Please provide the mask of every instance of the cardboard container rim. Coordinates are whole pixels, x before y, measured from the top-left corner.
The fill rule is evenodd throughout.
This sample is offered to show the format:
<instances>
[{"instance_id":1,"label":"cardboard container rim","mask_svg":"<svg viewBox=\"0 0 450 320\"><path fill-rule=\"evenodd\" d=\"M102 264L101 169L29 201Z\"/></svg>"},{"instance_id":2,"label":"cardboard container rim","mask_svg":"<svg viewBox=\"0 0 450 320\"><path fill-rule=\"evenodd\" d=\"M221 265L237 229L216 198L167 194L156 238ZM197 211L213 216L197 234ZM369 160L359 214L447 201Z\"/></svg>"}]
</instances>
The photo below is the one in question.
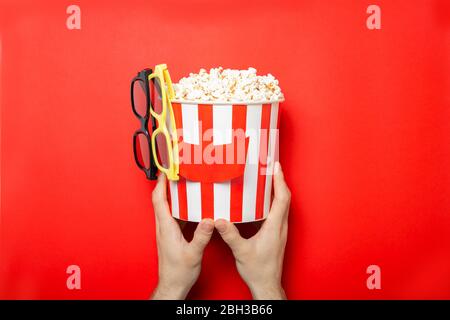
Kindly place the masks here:
<instances>
[{"instance_id":1,"label":"cardboard container rim","mask_svg":"<svg viewBox=\"0 0 450 320\"><path fill-rule=\"evenodd\" d=\"M267 219L267 216L263 216L263 217L258 219L247 221L235 221L233 222L229 220L228 221L234 224L240 224L251 223L263 221ZM185 222L198 223L201 221L195 221L182 219L178 217L172 217L175 219L179 221ZM214 221L218 220L219 219L215 219Z\"/></svg>"},{"instance_id":2,"label":"cardboard container rim","mask_svg":"<svg viewBox=\"0 0 450 320\"><path fill-rule=\"evenodd\" d=\"M286 99L273 100L251 101L238 101L234 102L228 101L205 101L197 100L199 101L178 100L175 99L171 100L171 103L187 104L198 105L202 104L207 105L254 105L267 104L284 102L285 100Z\"/></svg>"}]
</instances>

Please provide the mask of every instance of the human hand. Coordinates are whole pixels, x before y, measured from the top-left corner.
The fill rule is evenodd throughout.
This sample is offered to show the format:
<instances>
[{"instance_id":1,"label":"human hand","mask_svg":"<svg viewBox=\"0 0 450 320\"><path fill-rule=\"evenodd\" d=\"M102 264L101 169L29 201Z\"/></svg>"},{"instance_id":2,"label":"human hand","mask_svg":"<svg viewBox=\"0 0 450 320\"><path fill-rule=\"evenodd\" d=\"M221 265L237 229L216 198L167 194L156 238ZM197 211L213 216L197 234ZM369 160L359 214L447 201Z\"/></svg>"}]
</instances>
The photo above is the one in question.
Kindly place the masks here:
<instances>
[{"instance_id":1,"label":"human hand","mask_svg":"<svg viewBox=\"0 0 450 320\"><path fill-rule=\"evenodd\" d=\"M288 226L288 217L291 195L289 190L285 182L283 173L280 164L276 161L274 169L274 197L270 212L267 217L258 233L249 239L244 239L235 225L226 220L222 219L216 221L215 226L225 242L228 244L232 251L236 261L237 270L250 289L254 299L287 299L281 284L281 280L285 246L286 245Z\"/></svg>"},{"instance_id":2,"label":"human hand","mask_svg":"<svg viewBox=\"0 0 450 320\"><path fill-rule=\"evenodd\" d=\"M152 200L155 214L159 275L158 284L151 298L156 300L173 299L184 299L193 285L197 280L201 270L201 263L204 249L208 243L214 230L214 221L210 219L204 219L198 224L191 242L187 242L184 237L176 220L171 216L166 194L166 176L160 173L157 184L152 194Z\"/></svg>"}]
</instances>

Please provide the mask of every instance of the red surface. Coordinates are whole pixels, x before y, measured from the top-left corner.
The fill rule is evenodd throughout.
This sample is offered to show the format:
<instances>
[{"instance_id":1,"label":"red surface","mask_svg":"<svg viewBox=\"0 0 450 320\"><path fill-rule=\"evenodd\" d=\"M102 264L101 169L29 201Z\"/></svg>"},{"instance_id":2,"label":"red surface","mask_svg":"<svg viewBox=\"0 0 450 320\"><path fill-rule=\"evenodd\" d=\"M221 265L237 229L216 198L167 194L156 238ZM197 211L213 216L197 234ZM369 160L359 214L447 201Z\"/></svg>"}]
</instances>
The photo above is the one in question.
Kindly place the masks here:
<instances>
[{"instance_id":1,"label":"red surface","mask_svg":"<svg viewBox=\"0 0 450 320\"><path fill-rule=\"evenodd\" d=\"M278 77L287 100L282 104L280 157L293 196L284 274L286 293L291 298L450 298L450 8L447 0L387 1L298 1L291 3L256 1L223 2L201 1L128 1L120 4L113 1L76 1L82 12L81 30L66 30L66 1L1 1L0 16L2 51L1 76L1 298L147 298L157 281L157 258L150 192L153 186L135 166L130 137L139 124L130 110L129 82L139 69L163 62L168 64L174 80L201 67L221 66L238 68L255 67L262 73L270 72ZM202 275L191 293L190 298L250 298L249 292L237 274L231 253L216 235L206 250ZM375 3L382 9L382 30L369 31L366 27L366 6ZM382 267L382 290L366 289L366 268L373 263ZM82 267L81 291L66 289L66 268L73 263Z\"/></svg>"}]
</instances>

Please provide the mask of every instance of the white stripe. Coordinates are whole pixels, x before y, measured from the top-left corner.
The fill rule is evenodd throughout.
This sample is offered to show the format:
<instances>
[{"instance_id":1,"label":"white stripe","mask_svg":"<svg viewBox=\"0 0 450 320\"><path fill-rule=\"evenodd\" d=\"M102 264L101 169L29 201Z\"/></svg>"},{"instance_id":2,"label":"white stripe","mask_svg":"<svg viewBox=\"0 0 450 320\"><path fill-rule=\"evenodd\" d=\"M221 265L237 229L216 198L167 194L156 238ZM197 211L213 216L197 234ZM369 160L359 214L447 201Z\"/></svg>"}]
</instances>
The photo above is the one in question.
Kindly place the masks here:
<instances>
[{"instance_id":1,"label":"white stripe","mask_svg":"<svg viewBox=\"0 0 450 320\"><path fill-rule=\"evenodd\" d=\"M259 146L260 148L260 134L262 106L261 104L258 105L247 105L246 130L246 137L249 137L249 142L245 169L244 174L243 197L243 201L242 208L243 206L242 221L245 222L255 220L256 206L256 198L258 174Z\"/></svg>"},{"instance_id":2,"label":"white stripe","mask_svg":"<svg viewBox=\"0 0 450 320\"><path fill-rule=\"evenodd\" d=\"M219 145L228 144L232 143L232 106L228 105L213 105L213 145Z\"/></svg>"},{"instance_id":3,"label":"white stripe","mask_svg":"<svg viewBox=\"0 0 450 320\"><path fill-rule=\"evenodd\" d=\"M182 112L183 134L183 138L186 143L194 144L199 145L199 130L198 109L198 105L186 104L182 104ZM201 186L199 182L195 182L187 180L186 181L187 207L188 221L201 221L202 212L201 211Z\"/></svg>"},{"instance_id":4,"label":"white stripe","mask_svg":"<svg viewBox=\"0 0 450 320\"><path fill-rule=\"evenodd\" d=\"M201 186L199 182L195 182L187 180L186 181L187 204L188 220L197 222L201 221L202 212L201 211Z\"/></svg>"},{"instance_id":5,"label":"white stripe","mask_svg":"<svg viewBox=\"0 0 450 320\"><path fill-rule=\"evenodd\" d=\"M179 205L178 190L178 186L177 182L173 181L169 181L169 185L171 198L171 204L172 216L176 218L179 218Z\"/></svg>"},{"instance_id":6,"label":"white stripe","mask_svg":"<svg viewBox=\"0 0 450 320\"><path fill-rule=\"evenodd\" d=\"M273 168L275 160L275 150L278 143L277 135L278 135L277 123L278 117L278 110L279 106L278 102L276 103L272 103L271 109L270 122L270 126L267 159L267 168L266 173L267 175L265 184L264 201L264 208L263 213L266 218L268 214L270 209L271 202L272 184Z\"/></svg>"},{"instance_id":7,"label":"white stripe","mask_svg":"<svg viewBox=\"0 0 450 320\"><path fill-rule=\"evenodd\" d=\"M213 105L213 145L223 145L232 143L232 106L228 105ZM228 182L216 183L213 184L214 190L214 220L223 219L230 220L231 185L229 181Z\"/></svg>"},{"instance_id":8,"label":"white stripe","mask_svg":"<svg viewBox=\"0 0 450 320\"><path fill-rule=\"evenodd\" d=\"M214 183L214 220L221 219L225 219L229 221L230 219L230 215L231 187L230 182L224 182L220 183Z\"/></svg>"},{"instance_id":9,"label":"white stripe","mask_svg":"<svg viewBox=\"0 0 450 320\"><path fill-rule=\"evenodd\" d=\"M183 136L184 142L199 145L199 130L198 109L198 105L188 104L182 104L182 114L183 132Z\"/></svg>"}]
</instances>

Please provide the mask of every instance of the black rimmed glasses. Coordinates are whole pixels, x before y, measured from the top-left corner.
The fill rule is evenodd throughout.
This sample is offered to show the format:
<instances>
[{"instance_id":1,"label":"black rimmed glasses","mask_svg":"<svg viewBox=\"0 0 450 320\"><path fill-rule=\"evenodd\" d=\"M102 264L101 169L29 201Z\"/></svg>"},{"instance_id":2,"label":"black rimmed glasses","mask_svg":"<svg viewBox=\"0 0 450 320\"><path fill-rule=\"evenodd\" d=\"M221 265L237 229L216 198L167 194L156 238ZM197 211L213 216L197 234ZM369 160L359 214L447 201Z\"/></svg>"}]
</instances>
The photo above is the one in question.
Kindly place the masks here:
<instances>
[{"instance_id":1,"label":"black rimmed glasses","mask_svg":"<svg viewBox=\"0 0 450 320\"><path fill-rule=\"evenodd\" d=\"M151 134L156 128L155 118L150 115L150 105L151 103L148 76L154 72L150 69L144 69L138 73L131 83L131 102L133 112L139 120L141 124L140 129L136 130L133 136L133 150L136 163L139 168L145 172L147 179L153 180L157 180L157 168L154 160L152 156L151 138ZM149 129L149 122L151 126Z\"/></svg>"}]
</instances>

